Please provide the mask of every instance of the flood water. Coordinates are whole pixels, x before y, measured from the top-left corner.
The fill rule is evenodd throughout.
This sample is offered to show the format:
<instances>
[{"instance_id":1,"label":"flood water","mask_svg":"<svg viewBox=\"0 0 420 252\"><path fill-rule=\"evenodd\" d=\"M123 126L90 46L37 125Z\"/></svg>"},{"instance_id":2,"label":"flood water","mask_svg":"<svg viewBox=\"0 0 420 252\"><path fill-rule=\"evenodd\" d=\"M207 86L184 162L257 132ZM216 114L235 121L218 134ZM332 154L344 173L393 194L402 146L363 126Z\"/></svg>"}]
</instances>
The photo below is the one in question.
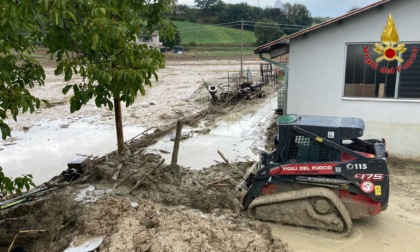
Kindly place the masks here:
<instances>
[{"instance_id":1,"label":"flood water","mask_svg":"<svg viewBox=\"0 0 420 252\"><path fill-rule=\"evenodd\" d=\"M99 156L106 154L116 149L116 136L114 127L100 124L100 117L89 117L70 121L66 120L42 121L36 123L27 131L12 131L13 142L0 140L0 163L6 176L14 177L32 173L35 184L43 183L67 169L67 163L77 156L77 154ZM218 121L208 134L194 133L191 138L181 141L178 159L178 164L193 169L199 169L215 164L215 160L223 162L222 158L217 154L217 150L221 151L229 161L258 160L259 149L263 149L265 129L268 125L268 120L272 117L276 104L276 98L266 98L265 102L253 107L248 107L245 111L224 116ZM170 163L173 143L168 136L149 148L150 152L160 153L165 159L166 163ZM142 132L146 129L140 126L136 127L124 127L124 136L126 141ZM161 150L171 153L165 155ZM184 131L195 130L185 128Z\"/></svg>"},{"instance_id":2,"label":"flood water","mask_svg":"<svg viewBox=\"0 0 420 252\"><path fill-rule=\"evenodd\" d=\"M219 149L229 161L257 161L260 150L264 149L265 139L265 131L276 107L276 98L267 98L265 102L253 107L249 107L240 113L229 114L221 118L211 130L208 134L193 133L191 137L180 142L178 158L178 164L193 169L199 169L216 164L216 161L224 162L217 152ZM160 154L165 158L165 162L169 164L171 160L174 142L170 140L170 136L167 136L154 145L149 148L149 150ZM182 133L189 133L195 129L185 128Z\"/></svg>"},{"instance_id":3,"label":"flood water","mask_svg":"<svg viewBox=\"0 0 420 252\"><path fill-rule=\"evenodd\" d=\"M34 183L39 184L47 181L67 169L67 163L77 156L77 154L98 156L106 154L116 149L116 133L113 127L105 125L98 125L92 124L98 119L94 117L92 118L85 118L81 121L71 122L63 120L45 121L38 122L27 131L13 131L12 135L15 140L11 142L0 141L0 159L0 163L6 176L13 177L20 176L23 174L32 174ZM143 131L143 127L125 127L124 130L125 139L129 139Z\"/></svg>"}]
</instances>

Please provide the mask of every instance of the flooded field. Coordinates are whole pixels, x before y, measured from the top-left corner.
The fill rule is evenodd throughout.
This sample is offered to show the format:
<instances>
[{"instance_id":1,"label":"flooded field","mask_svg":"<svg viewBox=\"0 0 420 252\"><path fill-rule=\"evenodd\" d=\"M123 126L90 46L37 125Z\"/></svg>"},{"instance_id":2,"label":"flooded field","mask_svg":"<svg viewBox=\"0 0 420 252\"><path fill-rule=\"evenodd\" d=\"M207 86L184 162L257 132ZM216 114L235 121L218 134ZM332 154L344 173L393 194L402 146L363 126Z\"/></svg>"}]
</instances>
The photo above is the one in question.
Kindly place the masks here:
<instances>
[{"instance_id":1,"label":"flooded field","mask_svg":"<svg viewBox=\"0 0 420 252\"><path fill-rule=\"evenodd\" d=\"M265 129L268 124L268 120L272 118L274 110L276 107L276 97L268 98L262 103L256 106L250 107L240 113L235 113L227 115L221 118L214 126L209 128L210 132L206 134L198 133L193 133L198 129L188 128L184 128L183 132L191 137L181 141L179 150L178 163L185 167L189 167L193 169L199 169L213 165L217 161L224 162L217 152L219 149L229 161L257 161L259 152L264 148L265 140ZM165 159L167 163L170 163L174 142L170 140L172 136L168 136L150 147L149 150L161 154ZM201 128L205 128L204 122Z\"/></svg>"},{"instance_id":2,"label":"flooded field","mask_svg":"<svg viewBox=\"0 0 420 252\"><path fill-rule=\"evenodd\" d=\"M45 87L37 87L30 92L43 99L48 99L53 106L49 108L43 107L35 113L19 115L17 123L11 119L7 121L12 129L12 137L4 141L0 139L0 163L6 175L12 177L24 174L33 174L35 183L39 184L48 180L67 168L66 164L78 154L98 156L103 155L116 149L116 137L113 112L103 108L97 108L92 101L71 115L68 101L71 94L63 95L61 89L65 84L61 76L54 76L54 68L46 68L46 82ZM167 67L159 72L159 81L153 83L152 87L147 89L146 96L140 96L134 104L128 108L122 107L125 141L151 127L161 127L174 122L180 117L191 115L209 107L208 94L203 84L203 80L212 82L216 80L220 83L225 82L228 72L239 71L239 61L231 60L210 60L197 62L185 61L167 61ZM216 127L212 126L210 135L196 135L188 141L182 141L179 161L181 165L199 168L207 165L214 164L214 160L221 160L217 156L217 149L223 152L231 160L256 159L255 148L259 145L258 141L263 134L259 135L254 130L257 126L257 122L264 117L262 112L255 113L260 108L250 108L249 112L231 115L218 122ZM164 139L153 148L172 152L173 143L169 139ZM259 60L249 60L244 63L248 68L259 69ZM73 83L78 82L76 77ZM202 148L205 141L206 147ZM170 158L165 159L170 163Z\"/></svg>"},{"instance_id":3,"label":"flooded field","mask_svg":"<svg viewBox=\"0 0 420 252\"><path fill-rule=\"evenodd\" d=\"M15 177L24 174L32 174L35 184L39 184L47 181L60 173L67 168L67 163L77 156L77 154L86 155L100 156L115 150L116 148L115 128L105 125L94 125L88 121L95 121L95 118L87 118L77 122L70 122L65 120L45 121L41 121L38 126L33 126L27 131L18 131L14 132L14 142L3 143L1 154L1 163L7 176ZM139 127L125 127L124 130L125 136L129 139L145 129Z\"/></svg>"},{"instance_id":4,"label":"flooded field","mask_svg":"<svg viewBox=\"0 0 420 252\"><path fill-rule=\"evenodd\" d=\"M67 168L66 164L78 154L85 155L101 156L116 149L116 139L114 126L108 125L94 125L101 118L97 117L82 117L75 121L62 120L46 121L41 121L25 131L15 131L13 135L13 141L3 142L1 154L1 161L7 175L12 177L30 173L34 176L34 182L38 184L47 181ZM215 164L215 160L223 161L217 153L218 149L231 161L242 161L257 160L259 151L264 145L264 126L272 116L275 105L275 98L270 98L257 106L252 107L241 113L236 113L225 116L213 126L208 134L193 133L189 139L181 141L178 162L181 166L199 169ZM150 151L160 153L165 159L170 164L173 143L168 136L163 138L157 143L149 148ZM142 132L147 128L140 126L125 126L124 131L126 141ZM197 128L185 128L184 132L194 132Z\"/></svg>"}]
</instances>

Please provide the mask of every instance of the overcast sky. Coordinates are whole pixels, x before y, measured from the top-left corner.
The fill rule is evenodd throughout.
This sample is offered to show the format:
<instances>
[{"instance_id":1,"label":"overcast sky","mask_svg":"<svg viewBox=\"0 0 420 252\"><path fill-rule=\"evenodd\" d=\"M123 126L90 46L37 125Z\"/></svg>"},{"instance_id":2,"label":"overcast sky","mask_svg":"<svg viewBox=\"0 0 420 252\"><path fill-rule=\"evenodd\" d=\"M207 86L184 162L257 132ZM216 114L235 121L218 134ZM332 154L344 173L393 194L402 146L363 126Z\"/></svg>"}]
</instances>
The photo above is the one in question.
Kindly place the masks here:
<instances>
[{"instance_id":1,"label":"overcast sky","mask_svg":"<svg viewBox=\"0 0 420 252\"><path fill-rule=\"evenodd\" d=\"M329 17L333 18L344 14L353 7L363 7L378 1L380 0L280 0L284 3L288 2L293 4L294 3L299 3L303 4L307 7L310 12L312 17ZM248 1L240 0L223 0L223 2L233 4L242 2L246 2L250 5L257 6L264 8L268 6L274 6L276 0L246 0ZM195 5L193 0L178 0L178 4L185 4L190 6Z\"/></svg>"}]
</instances>

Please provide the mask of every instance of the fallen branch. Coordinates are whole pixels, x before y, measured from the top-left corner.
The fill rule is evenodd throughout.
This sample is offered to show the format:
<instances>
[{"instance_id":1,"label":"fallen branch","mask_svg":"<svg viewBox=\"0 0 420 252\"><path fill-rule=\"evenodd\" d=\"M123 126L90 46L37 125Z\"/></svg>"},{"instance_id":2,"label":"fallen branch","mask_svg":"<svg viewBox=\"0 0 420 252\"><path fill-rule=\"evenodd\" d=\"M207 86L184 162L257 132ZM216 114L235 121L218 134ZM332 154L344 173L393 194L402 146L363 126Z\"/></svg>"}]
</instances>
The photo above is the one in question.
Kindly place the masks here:
<instances>
[{"instance_id":1,"label":"fallen branch","mask_svg":"<svg viewBox=\"0 0 420 252\"><path fill-rule=\"evenodd\" d=\"M207 184L203 186L206 187L222 182L230 179L234 179L232 177L228 177L226 178L212 182L211 182Z\"/></svg>"},{"instance_id":2,"label":"fallen branch","mask_svg":"<svg viewBox=\"0 0 420 252\"><path fill-rule=\"evenodd\" d=\"M111 179L111 180L116 181L119 175L123 165L124 165L124 161L118 165L116 170L112 178Z\"/></svg>"},{"instance_id":3,"label":"fallen branch","mask_svg":"<svg viewBox=\"0 0 420 252\"><path fill-rule=\"evenodd\" d=\"M171 109L171 110L182 117L185 117L184 113L180 112L181 111L177 111L173 109Z\"/></svg>"},{"instance_id":4,"label":"fallen branch","mask_svg":"<svg viewBox=\"0 0 420 252\"><path fill-rule=\"evenodd\" d=\"M8 252L12 251L13 246L15 241L19 234L34 232L47 232L47 230L22 230L18 232L17 231L16 235L15 235L13 240L9 247Z\"/></svg>"},{"instance_id":5,"label":"fallen branch","mask_svg":"<svg viewBox=\"0 0 420 252\"><path fill-rule=\"evenodd\" d=\"M238 94L239 93L236 93L231 97L230 98L227 102L224 103L227 104L231 104L234 100L235 99L237 98Z\"/></svg>"},{"instance_id":6,"label":"fallen branch","mask_svg":"<svg viewBox=\"0 0 420 252\"><path fill-rule=\"evenodd\" d=\"M120 186L125 182L132 176L140 172L138 171L136 171L132 173L127 176L119 183L114 186L114 190L115 189ZM150 158L150 156L149 156L137 167L139 168L143 166Z\"/></svg>"},{"instance_id":7,"label":"fallen branch","mask_svg":"<svg viewBox=\"0 0 420 252\"><path fill-rule=\"evenodd\" d=\"M146 130L130 139L125 142L126 143L128 143L132 141L138 137L144 134L150 130L153 129L159 129L156 127L152 127L147 129Z\"/></svg>"},{"instance_id":8,"label":"fallen branch","mask_svg":"<svg viewBox=\"0 0 420 252\"><path fill-rule=\"evenodd\" d=\"M93 160L99 157L97 156L94 157L93 154L89 155L81 154L77 154L75 155L87 157L91 158L91 160Z\"/></svg>"},{"instance_id":9,"label":"fallen branch","mask_svg":"<svg viewBox=\"0 0 420 252\"><path fill-rule=\"evenodd\" d=\"M141 148L137 150L133 153L134 156L139 154L145 150L145 148Z\"/></svg>"},{"instance_id":10,"label":"fallen branch","mask_svg":"<svg viewBox=\"0 0 420 252\"><path fill-rule=\"evenodd\" d=\"M229 159L226 159L224 155L218 150L217 151L217 152L222 158L225 162L226 164L230 166L230 164L228 160Z\"/></svg>"},{"instance_id":11,"label":"fallen branch","mask_svg":"<svg viewBox=\"0 0 420 252\"><path fill-rule=\"evenodd\" d=\"M138 189L143 182L156 170L164 163L165 159L162 159L155 167L142 178L139 180L138 181L134 187L130 190L130 194L131 194Z\"/></svg>"},{"instance_id":12,"label":"fallen branch","mask_svg":"<svg viewBox=\"0 0 420 252\"><path fill-rule=\"evenodd\" d=\"M217 188L222 187L226 187L230 185L228 184L214 184L211 186Z\"/></svg>"}]
</instances>

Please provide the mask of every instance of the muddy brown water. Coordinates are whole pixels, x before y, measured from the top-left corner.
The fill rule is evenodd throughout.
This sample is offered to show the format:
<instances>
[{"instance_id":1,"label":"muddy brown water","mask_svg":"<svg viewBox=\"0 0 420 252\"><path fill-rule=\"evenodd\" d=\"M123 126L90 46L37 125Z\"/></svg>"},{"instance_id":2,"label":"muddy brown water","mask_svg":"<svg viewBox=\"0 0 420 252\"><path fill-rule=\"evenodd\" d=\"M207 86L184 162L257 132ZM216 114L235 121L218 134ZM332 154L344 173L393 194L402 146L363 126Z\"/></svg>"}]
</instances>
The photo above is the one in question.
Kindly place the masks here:
<instances>
[{"instance_id":1,"label":"muddy brown water","mask_svg":"<svg viewBox=\"0 0 420 252\"><path fill-rule=\"evenodd\" d=\"M49 180L53 177L60 174L63 170L67 169L67 163L73 159L79 154L86 155L100 156L115 150L116 148L116 141L115 130L112 126L92 124L99 119L92 116L92 118L84 118L77 122L73 122L65 120L43 121L38 122L27 131L13 131L13 140L8 142L0 141L0 146L5 149L0 152L0 162L5 172L6 176L15 177L25 174L32 174L34 183L40 184ZM129 139L145 130L143 127L124 127L125 138Z\"/></svg>"},{"instance_id":2,"label":"muddy brown water","mask_svg":"<svg viewBox=\"0 0 420 252\"><path fill-rule=\"evenodd\" d=\"M268 223L272 229L273 236L281 238L288 243L289 247L296 251L349 251L419 251L420 241L415 237L420 231L420 217L418 213L411 213L392 203L395 197L391 197L391 203L389 209L377 216L353 221L353 226L352 231L349 237L343 238L326 232Z\"/></svg>"},{"instance_id":3,"label":"muddy brown water","mask_svg":"<svg viewBox=\"0 0 420 252\"><path fill-rule=\"evenodd\" d=\"M79 154L87 155L100 156L110 152L116 149L116 141L115 130L112 126L97 124L102 118L96 117L82 117L75 121L62 120L44 121L37 122L28 131L14 131L12 141L7 142L1 141L0 144L4 150L0 151L0 162L7 176L15 177L24 174L32 174L36 185L45 182L67 169L66 164ZM264 145L264 127L273 114L276 99L273 97L266 100L262 103L246 109L240 112L223 116L211 130L209 134L202 134L196 133L190 138L181 142L178 160L180 165L194 169L200 169L215 164L215 160L223 161L217 153L218 149L231 161L248 161L257 160L259 151ZM170 152L169 154L159 153L165 158L166 163L170 163L173 143L168 135L149 148L151 152ZM145 127L137 126L124 127L125 139L129 139L144 131ZM184 129L192 131L196 129Z\"/></svg>"},{"instance_id":4,"label":"muddy brown water","mask_svg":"<svg viewBox=\"0 0 420 252\"><path fill-rule=\"evenodd\" d=\"M209 134L193 133L190 138L181 141L178 159L178 163L183 166L193 169L200 169L211 166L217 162L224 162L217 152L219 149L229 161L257 161L260 150L264 149L265 141L265 129L269 123L269 121L273 116L274 109L276 108L276 98L272 97L267 99L264 103L249 107L240 112L226 115L220 118L213 127L210 128ZM170 140L172 136L167 136L154 145L150 146L149 151L158 153L165 158L166 163L170 164L174 142ZM182 131L188 134L196 129L184 128ZM205 128L204 122L199 128Z\"/></svg>"}]
</instances>

